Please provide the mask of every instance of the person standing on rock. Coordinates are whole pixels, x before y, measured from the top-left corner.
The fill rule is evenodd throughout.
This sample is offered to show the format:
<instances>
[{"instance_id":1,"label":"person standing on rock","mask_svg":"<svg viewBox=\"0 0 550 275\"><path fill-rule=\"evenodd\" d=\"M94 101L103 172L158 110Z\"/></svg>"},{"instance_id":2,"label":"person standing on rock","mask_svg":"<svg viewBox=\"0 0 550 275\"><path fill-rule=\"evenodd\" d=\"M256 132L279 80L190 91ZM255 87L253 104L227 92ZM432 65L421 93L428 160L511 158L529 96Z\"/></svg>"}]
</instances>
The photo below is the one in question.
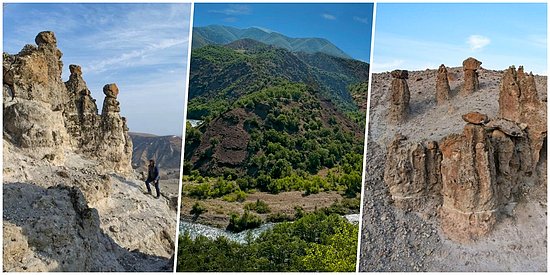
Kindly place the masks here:
<instances>
[{"instance_id":1,"label":"person standing on rock","mask_svg":"<svg viewBox=\"0 0 550 275\"><path fill-rule=\"evenodd\" d=\"M160 191L159 182L160 176L158 168L155 164L155 161L152 159L149 160L148 170L148 174L147 178L145 182L148 192L148 194L151 194L151 189L149 184L152 182L154 183L156 191L156 198L158 199L160 196Z\"/></svg>"}]
</instances>

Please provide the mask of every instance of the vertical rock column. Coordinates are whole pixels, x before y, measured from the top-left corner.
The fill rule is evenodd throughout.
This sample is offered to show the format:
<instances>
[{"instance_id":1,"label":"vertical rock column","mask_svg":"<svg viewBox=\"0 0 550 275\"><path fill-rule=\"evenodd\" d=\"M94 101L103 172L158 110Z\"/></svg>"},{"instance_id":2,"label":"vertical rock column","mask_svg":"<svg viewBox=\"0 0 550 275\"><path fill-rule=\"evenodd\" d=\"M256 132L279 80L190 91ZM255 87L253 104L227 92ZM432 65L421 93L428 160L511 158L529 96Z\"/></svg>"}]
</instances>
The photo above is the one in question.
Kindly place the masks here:
<instances>
[{"instance_id":1,"label":"vertical rock column","mask_svg":"<svg viewBox=\"0 0 550 275\"><path fill-rule=\"evenodd\" d=\"M408 70L395 70L391 72L393 79L391 85L391 93L390 111L389 118L390 122L395 124L403 122L407 119L409 108L410 94L408 84L406 80L408 77Z\"/></svg>"},{"instance_id":2,"label":"vertical rock column","mask_svg":"<svg viewBox=\"0 0 550 275\"><path fill-rule=\"evenodd\" d=\"M470 57L463 61L464 80L464 84L461 91L461 95L467 95L471 94L475 92L479 89L479 83L477 70L479 69L482 63L474 58Z\"/></svg>"},{"instance_id":3,"label":"vertical rock column","mask_svg":"<svg viewBox=\"0 0 550 275\"><path fill-rule=\"evenodd\" d=\"M450 97L450 87L447 75L447 70L444 64L441 64L438 70L436 84L436 100L438 105L441 105L448 101Z\"/></svg>"},{"instance_id":4,"label":"vertical rock column","mask_svg":"<svg viewBox=\"0 0 550 275\"><path fill-rule=\"evenodd\" d=\"M474 240L481 236L485 235L492 230L497 220L498 196L494 151L491 141L483 126L471 123L467 123L461 135L452 134L444 138L440 145L443 159L441 165L442 183L443 205L440 212L441 225L444 232L452 239L463 242Z\"/></svg>"},{"instance_id":5,"label":"vertical rock column","mask_svg":"<svg viewBox=\"0 0 550 275\"><path fill-rule=\"evenodd\" d=\"M395 205L400 208L417 211L422 210L426 210L426 203L430 201L430 205L439 205L441 188L440 183L440 169L441 155L437 147L437 143L433 141L428 142L426 147L423 143L415 142L408 142L406 137L398 133L387 148L386 160L384 174L384 180L389 190Z\"/></svg>"},{"instance_id":6,"label":"vertical rock column","mask_svg":"<svg viewBox=\"0 0 550 275\"><path fill-rule=\"evenodd\" d=\"M120 115L120 105L117 99L119 90L116 84L108 84L103 87L103 91L106 96L103 103L103 107L101 115L101 123L99 136L103 139L98 146L97 152L100 159L104 160L107 167L112 166L116 172L126 173L131 171L131 152L132 144L127 132L128 130L125 120Z\"/></svg>"},{"instance_id":7,"label":"vertical rock column","mask_svg":"<svg viewBox=\"0 0 550 275\"><path fill-rule=\"evenodd\" d=\"M94 153L97 145L99 124L100 119L95 101L91 96L91 93L87 87L86 83L82 77L81 67L77 65L70 65L69 67L71 74L68 81L64 83L70 95L70 100L67 105L71 107L66 108L66 111L72 110L70 114L66 116L66 124L68 129L75 129L70 131L69 131L78 142L78 147L85 153L89 154Z\"/></svg>"},{"instance_id":8,"label":"vertical rock column","mask_svg":"<svg viewBox=\"0 0 550 275\"><path fill-rule=\"evenodd\" d=\"M499 116L525 126L529 141L532 157L533 171L540 160L540 153L547 135L547 125L546 121L547 117L546 111L547 105L539 99L533 74L526 74L521 65L516 72L515 66L511 66L505 72L501 80L499 98Z\"/></svg>"}]
</instances>

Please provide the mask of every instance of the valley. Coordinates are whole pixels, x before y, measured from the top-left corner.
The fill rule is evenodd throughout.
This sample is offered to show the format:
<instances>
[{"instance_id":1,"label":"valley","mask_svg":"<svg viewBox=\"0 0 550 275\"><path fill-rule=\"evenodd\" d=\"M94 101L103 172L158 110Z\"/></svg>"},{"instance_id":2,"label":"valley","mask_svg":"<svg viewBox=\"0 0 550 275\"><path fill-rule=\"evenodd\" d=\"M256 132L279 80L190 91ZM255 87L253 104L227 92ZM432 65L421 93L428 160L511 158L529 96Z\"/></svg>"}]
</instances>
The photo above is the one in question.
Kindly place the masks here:
<instances>
[{"instance_id":1,"label":"valley","mask_svg":"<svg viewBox=\"0 0 550 275\"><path fill-rule=\"evenodd\" d=\"M357 224L348 221L342 216L359 213L363 145L365 96L357 96L368 80L368 64L346 57L336 56L314 50L296 52L247 38L199 45L192 50L189 97L187 119L204 121L199 125L187 123L183 166L181 220L186 226L182 229L179 241L187 245L178 251L178 271L203 271L208 270L233 271L260 270L264 271L305 270L329 271L342 270L353 271L355 267L354 256ZM307 220L314 221L303 234L328 234L313 242L304 236L289 233L288 240L281 248L296 259L278 258L269 251L256 255L266 263L245 259L244 265L232 266L216 260L207 265L201 262L202 253L191 252L195 246L216 247L222 251L220 241L247 251L257 245L262 246L273 245L270 240L280 229L299 225ZM186 230L202 230L191 225L198 224L237 233L272 224L248 244L237 243L218 236L208 238ZM336 249L344 259L338 267L334 266L338 257L323 263L318 261L312 266L302 265L309 256L307 247L319 245L328 249L335 244L329 238L347 237L349 246ZM309 231L324 223L331 225L320 231Z\"/></svg>"}]
</instances>

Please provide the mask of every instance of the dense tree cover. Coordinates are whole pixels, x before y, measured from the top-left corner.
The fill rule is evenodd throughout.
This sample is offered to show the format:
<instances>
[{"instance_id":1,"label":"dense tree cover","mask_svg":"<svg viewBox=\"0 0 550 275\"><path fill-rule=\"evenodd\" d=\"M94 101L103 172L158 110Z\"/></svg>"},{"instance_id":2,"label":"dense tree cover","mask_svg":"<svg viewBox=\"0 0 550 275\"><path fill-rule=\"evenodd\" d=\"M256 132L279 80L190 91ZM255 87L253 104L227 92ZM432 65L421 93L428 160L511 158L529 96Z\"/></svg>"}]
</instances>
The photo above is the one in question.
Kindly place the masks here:
<instances>
[{"instance_id":1,"label":"dense tree cover","mask_svg":"<svg viewBox=\"0 0 550 275\"><path fill-rule=\"evenodd\" d=\"M272 86L272 82L278 78L297 83L304 83L317 89L324 97L331 100L344 112L358 110L347 88L351 84L367 81L369 68L368 64L360 61L335 57L324 54L293 53L283 49L244 41L237 49L230 46L211 45L192 50L188 113L188 117L198 119L212 118L230 108L231 103L240 98L240 96Z\"/></svg>"},{"instance_id":2,"label":"dense tree cover","mask_svg":"<svg viewBox=\"0 0 550 275\"><path fill-rule=\"evenodd\" d=\"M221 178L198 185L186 185L185 194L199 199L220 197L238 190L247 192L255 189L276 194L280 192L296 190L304 191L306 195L331 190L342 191L351 197L360 191L363 143L352 130L362 127L356 124L353 129L346 129L338 122L347 118L330 113L322 106L314 91L306 85L282 80L274 86L243 96L233 104L233 108L243 108L251 115L244 122L245 129L250 135L248 146L248 156L239 169L226 168ZM188 163L184 163L184 175L188 175L183 181L203 182L202 176L197 174L193 175ZM191 129L186 137L186 144L190 144L200 136L195 129ZM211 150L206 150L199 161L209 161ZM264 115L257 115L257 108L264 108ZM318 175L321 170L327 170L325 177ZM236 179L233 184L225 182L224 179ZM212 147L217 144L217 140L211 139Z\"/></svg>"},{"instance_id":3,"label":"dense tree cover","mask_svg":"<svg viewBox=\"0 0 550 275\"><path fill-rule=\"evenodd\" d=\"M264 232L256 240L250 240L244 244L240 244L221 237L215 240L211 240L203 236L191 239L189 235L184 233L179 238L177 271L321 271L341 271L354 272L355 268L358 230L358 226L348 222L343 218L335 214L328 215L321 211L307 214L293 222L283 222Z\"/></svg>"}]
</instances>

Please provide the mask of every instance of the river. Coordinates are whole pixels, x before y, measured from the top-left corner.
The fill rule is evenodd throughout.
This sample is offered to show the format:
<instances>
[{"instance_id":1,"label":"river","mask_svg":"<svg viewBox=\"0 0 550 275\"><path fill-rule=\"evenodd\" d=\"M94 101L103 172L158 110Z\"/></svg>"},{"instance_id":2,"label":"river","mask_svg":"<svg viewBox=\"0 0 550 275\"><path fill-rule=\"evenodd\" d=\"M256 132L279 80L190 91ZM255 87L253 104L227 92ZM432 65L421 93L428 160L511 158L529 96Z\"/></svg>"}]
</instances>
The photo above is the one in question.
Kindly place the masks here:
<instances>
[{"instance_id":1,"label":"river","mask_svg":"<svg viewBox=\"0 0 550 275\"><path fill-rule=\"evenodd\" d=\"M195 127L194 128L201 125L204 121L202 120L191 119L187 119L187 120L191 125L191 127Z\"/></svg>"},{"instance_id":2,"label":"river","mask_svg":"<svg viewBox=\"0 0 550 275\"><path fill-rule=\"evenodd\" d=\"M248 236L252 240L256 238L263 232L273 227L276 223L268 223L264 224L257 228L247 230L237 233L230 232L223 229L218 228L206 225L185 221L181 220L180 223L180 232L182 233L186 231L189 232L191 238L193 239L199 236L205 236L211 239L215 239L221 236L223 236L230 240L240 243L246 243ZM360 216L359 214L350 214L344 216L349 222L358 224Z\"/></svg>"}]
</instances>

